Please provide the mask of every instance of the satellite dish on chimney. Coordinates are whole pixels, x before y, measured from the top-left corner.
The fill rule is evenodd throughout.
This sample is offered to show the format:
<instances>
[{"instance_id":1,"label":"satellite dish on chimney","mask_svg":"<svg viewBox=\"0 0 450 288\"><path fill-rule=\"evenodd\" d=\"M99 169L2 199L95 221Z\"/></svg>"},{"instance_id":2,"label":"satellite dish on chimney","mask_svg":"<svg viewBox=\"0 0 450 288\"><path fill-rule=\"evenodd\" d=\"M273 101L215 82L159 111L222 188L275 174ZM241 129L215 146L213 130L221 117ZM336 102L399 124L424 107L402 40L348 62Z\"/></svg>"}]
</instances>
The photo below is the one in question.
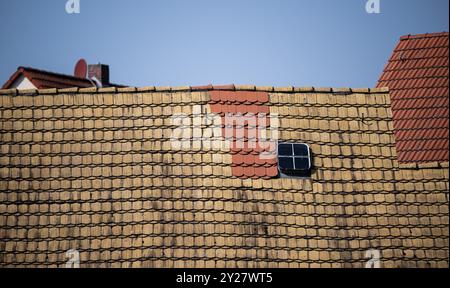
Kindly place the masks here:
<instances>
[{"instance_id":1,"label":"satellite dish on chimney","mask_svg":"<svg viewBox=\"0 0 450 288\"><path fill-rule=\"evenodd\" d=\"M86 78L87 76L88 67L87 63L84 59L80 59L77 63L74 70L74 76L80 78Z\"/></svg>"}]
</instances>

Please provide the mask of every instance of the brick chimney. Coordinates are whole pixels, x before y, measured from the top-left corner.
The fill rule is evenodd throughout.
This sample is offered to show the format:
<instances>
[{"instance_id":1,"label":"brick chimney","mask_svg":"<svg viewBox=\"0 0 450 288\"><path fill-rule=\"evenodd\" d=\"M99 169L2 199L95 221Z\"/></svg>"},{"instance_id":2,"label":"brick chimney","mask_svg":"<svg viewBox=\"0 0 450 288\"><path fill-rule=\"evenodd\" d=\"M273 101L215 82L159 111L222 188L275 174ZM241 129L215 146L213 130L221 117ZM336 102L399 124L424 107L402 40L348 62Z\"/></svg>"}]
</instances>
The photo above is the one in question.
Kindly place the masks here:
<instances>
[{"instance_id":1,"label":"brick chimney","mask_svg":"<svg viewBox=\"0 0 450 288\"><path fill-rule=\"evenodd\" d=\"M98 63L100 64L92 64L88 65L88 78L91 79L94 77L99 81L100 81L103 87L108 87L110 83L109 80L109 66L107 65L102 64Z\"/></svg>"}]
</instances>

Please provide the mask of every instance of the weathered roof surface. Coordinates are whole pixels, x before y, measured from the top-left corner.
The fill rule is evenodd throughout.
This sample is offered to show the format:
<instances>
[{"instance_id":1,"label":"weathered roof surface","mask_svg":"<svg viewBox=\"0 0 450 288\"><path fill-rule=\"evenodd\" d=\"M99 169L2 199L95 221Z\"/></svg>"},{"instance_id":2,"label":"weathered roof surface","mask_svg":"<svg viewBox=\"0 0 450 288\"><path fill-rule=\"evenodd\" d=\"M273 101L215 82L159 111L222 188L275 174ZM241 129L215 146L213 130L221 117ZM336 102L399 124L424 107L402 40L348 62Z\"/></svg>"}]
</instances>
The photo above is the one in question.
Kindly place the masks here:
<instances>
[{"instance_id":1,"label":"weathered roof surface","mask_svg":"<svg viewBox=\"0 0 450 288\"><path fill-rule=\"evenodd\" d=\"M0 263L1 267L22 266L64 266L67 260L66 253L70 248L80 251L81 267L365 267L368 249L380 250L382 267L448 267L448 201L449 179L448 162L403 166L397 162L389 93L384 89L349 89L235 86L226 88L232 95L221 95L218 100L214 93L225 89L210 87L166 87L46 90L28 91L5 90L0 92ZM211 112L215 109L223 109L224 101L241 102L243 111L252 110L256 102L278 116L280 141L309 143L314 156L314 170L310 179L269 178L270 173L257 178L251 173L245 177L234 171L240 165L231 146L214 149L192 146L181 150L173 148L171 140L174 130L173 115L183 113L192 119L200 111ZM205 127L194 119L191 123Z\"/></svg>"},{"instance_id":2,"label":"weathered roof surface","mask_svg":"<svg viewBox=\"0 0 450 288\"><path fill-rule=\"evenodd\" d=\"M394 51L376 87L389 87L391 97L398 156L400 162L414 162L449 161L449 52L449 33L439 33L403 36Z\"/></svg>"}]
</instances>

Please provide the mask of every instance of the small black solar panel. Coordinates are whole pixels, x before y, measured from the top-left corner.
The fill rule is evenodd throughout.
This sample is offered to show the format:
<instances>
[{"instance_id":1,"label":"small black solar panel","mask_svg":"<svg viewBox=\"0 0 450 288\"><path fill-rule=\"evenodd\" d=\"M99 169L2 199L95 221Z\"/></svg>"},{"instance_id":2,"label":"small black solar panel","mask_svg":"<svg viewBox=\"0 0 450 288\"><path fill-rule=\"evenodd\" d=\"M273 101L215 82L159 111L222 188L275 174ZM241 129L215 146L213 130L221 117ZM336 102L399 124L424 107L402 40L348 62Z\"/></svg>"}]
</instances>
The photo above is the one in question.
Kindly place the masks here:
<instances>
[{"instance_id":1,"label":"small black solar panel","mask_svg":"<svg viewBox=\"0 0 450 288\"><path fill-rule=\"evenodd\" d=\"M306 177L310 177L312 165L310 149L307 144L302 144L280 143L278 146L278 161L279 169L282 175L289 176Z\"/></svg>"}]
</instances>

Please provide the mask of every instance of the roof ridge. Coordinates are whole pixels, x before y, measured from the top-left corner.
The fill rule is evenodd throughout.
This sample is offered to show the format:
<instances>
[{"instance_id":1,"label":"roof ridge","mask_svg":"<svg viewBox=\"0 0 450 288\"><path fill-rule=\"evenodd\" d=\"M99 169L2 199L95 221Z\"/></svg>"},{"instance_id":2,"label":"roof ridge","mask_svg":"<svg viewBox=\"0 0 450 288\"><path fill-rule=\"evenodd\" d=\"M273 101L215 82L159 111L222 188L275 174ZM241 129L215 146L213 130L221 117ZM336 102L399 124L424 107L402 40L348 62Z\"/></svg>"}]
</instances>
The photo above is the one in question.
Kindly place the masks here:
<instances>
[{"instance_id":1,"label":"roof ridge","mask_svg":"<svg viewBox=\"0 0 450 288\"><path fill-rule=\"evenodd\" d=\"M429 33L417 34L410 34L401 36L400 38L401 42L403 40L416 39L427 38L438 37L449 36L449 32L444 31L442 32Z\"/></svg>"},{"instance_id":2,"label":"roof ridge","mask_svg":"<svg viewBox=\"0 0 450 288\"><path fill-rule=\"evenodd\" d=\"M80 80L89 81L89 79L85 78L78 77L76 76L63 73L54 72L40 69L35 68L31 67L20 66L17 70L21 70L21 72L25 72L24 70L30 71L33 72L49 74L51 75L58 76Z\"/></svg>"},{"instance_id":3,"label":"roof ridge","mask_svg":"<svg viewBox=\"0 0 450 288\"><path fill-rule=\"evenodd\" d=\"M365 88L351 88L347 87L343 88L321 87L296 87L292 86L284 87L265 86L243 85L234 85L218 86L208 85L206 86L164 86L160 87L156 86L136 87L113 87L99 88L95 87L81 88L73 87L75 88L29 89L24 90L12 89L0 89L0 95L26 95L47 94L70 93L126 93L149 92L190 92L213 91L251 91L258 92L281 93L288 93L292 94L297 93L327 93L340 95L345 94L364 94L385 93L389 93L389 89L387 87Z\"/></svg>"}]
</instances>

